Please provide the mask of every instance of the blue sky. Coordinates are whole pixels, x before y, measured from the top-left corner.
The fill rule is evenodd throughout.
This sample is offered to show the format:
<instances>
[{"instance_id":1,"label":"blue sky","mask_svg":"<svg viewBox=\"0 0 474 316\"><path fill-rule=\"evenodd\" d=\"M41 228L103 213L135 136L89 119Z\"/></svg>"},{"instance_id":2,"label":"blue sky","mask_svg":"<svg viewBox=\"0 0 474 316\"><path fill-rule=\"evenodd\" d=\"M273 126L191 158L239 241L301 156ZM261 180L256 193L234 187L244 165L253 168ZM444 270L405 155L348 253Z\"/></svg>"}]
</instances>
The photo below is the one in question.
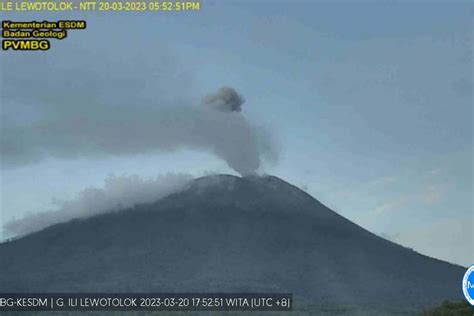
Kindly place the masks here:
<instances>
[{"instance_id":1,"label":"blue sky","mask_svg":"<svg viewBox=\"0 0 474 316\"><path fill-rule=\"evenodd\" d=\"M85 71L100 64L123 64L123 76L135 69L134 78L144 77L144 95L152 95L157 88L167 101L176 98L198 103L202 96L224 85L232 86L246 97L242 113L252 124L266 127L278 146L279 159L262 165L262 172L274 174L302 188L339 213L371 231L428 255L465 265L474 263L474 249L472 107L472 3L468 1L416 1L412 2L364 1L317 2L313 1L204 1L200 12L174 13L123 13L71 14L67 18L85 18L88 22L88 29L71 31L67 39L53 42L50 54L66 65L81 65ZM221 160L205 152L181 150L169 153L99 158L86 157L66 160L52 158L24 166L1 170L1 205L3 221L55 207L52 200L73 198L83 188L101 185L108 174L134 174L149 176L170 172L185 172L200 175L210 172L233 173ZM61 19L65 16L18 14L11 19ZM18 107L8 106L4 99L1 119L14 119ZM1 54L2 67L12 61L12 52ZM81 51L89 51L94 60L81 60ZM147 72L147 64L161 65L156 73ZM35 111L27 107L21 115L34 115ZM158 78L161 87L154 86L153 78ZM8 80L8 74L4 74L1 80Z\"/></svg>"}]
</instances>

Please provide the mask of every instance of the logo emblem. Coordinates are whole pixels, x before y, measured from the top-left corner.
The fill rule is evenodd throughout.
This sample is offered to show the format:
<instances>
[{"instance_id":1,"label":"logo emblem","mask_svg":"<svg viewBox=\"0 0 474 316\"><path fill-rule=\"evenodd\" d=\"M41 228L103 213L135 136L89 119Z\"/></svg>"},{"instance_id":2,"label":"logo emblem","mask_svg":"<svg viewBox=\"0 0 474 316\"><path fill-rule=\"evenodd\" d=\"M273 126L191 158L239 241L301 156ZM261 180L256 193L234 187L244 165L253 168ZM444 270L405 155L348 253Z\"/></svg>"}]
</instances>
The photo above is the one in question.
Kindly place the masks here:
<instances>
[{"instance_id":1,"label":"logo emblem","mask_svg":"<svg viewBox=\"0 0 474 316\"><path fill-rule=\"evenodd\" d=\"M464 295L466 299L470 304L474 306L474 265L471 265L464 275L462 283L462 288Z\"/></svg>"}]
</instances>

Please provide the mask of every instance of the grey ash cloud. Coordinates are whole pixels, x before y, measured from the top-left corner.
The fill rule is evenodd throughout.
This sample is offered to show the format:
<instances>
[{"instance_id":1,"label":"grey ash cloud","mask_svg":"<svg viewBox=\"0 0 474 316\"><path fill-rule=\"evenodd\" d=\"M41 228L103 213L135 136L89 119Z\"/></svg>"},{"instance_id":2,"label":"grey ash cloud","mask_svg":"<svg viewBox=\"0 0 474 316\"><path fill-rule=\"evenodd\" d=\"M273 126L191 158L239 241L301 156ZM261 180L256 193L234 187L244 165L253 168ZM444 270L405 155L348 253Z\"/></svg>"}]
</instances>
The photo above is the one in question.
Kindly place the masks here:
<instances>
[{"instance_id":1,"label":"grey ash cloud","mask_svg":"<svg viewBox=\"0 0 474 316\"><path fill-rule=\"evenodd\" d=\"M61 54L59 49L47 54L8 54L2 61L3 72L2 123L0 140L1 168L11 168L34 163L49 157L62 159L91 158L106 158L110 156L130 156L138 154L153 154L177 150L182 148L210 152L225 160L232 169L243 175L256 173L265 157L275 157L276 151L267 132L250 124L240 112L244 99L233 88L225 87L204 98L205 104L198 104L192 94L194 83L192 79L183 75L181 62L167 56L141 56L138 51L123 47L125 59L109 59L106 51L80 52L73 54Z\"/></svg>"},{"instance_id":2,"label":"grey ash cloud","mask_svg":"<svg viewBox=\"0 0 474 316\"><path fill-rule=\"evenodd\" d=\"M245 101L244 97L239 94L236 90L230 87L224 86L219 89L216 93L207 95L202 102L210 107L225 112L240 112L242 109L242 105Z\"/></svg>"}]
</instances>

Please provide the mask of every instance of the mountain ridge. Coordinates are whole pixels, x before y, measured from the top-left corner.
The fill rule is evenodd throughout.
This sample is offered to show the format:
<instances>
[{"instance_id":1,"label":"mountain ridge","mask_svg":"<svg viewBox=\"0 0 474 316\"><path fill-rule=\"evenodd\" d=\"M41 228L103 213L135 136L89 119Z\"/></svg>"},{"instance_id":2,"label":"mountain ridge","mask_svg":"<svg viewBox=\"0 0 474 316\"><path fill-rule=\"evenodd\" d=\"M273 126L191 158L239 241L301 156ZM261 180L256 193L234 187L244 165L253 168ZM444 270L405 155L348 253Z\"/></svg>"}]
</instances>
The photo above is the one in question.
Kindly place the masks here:
<instances>
[{"instance_id":1,"label":"mountain ridge","mask_svg":"<svg viewBox=\"0 0 474 316\"><path fill-rule=\"evenodd\" d=\"M309 301L340 304L381 304L432 305L447 299L461 299L460 285L464 268L425 256L373 234L326 207L306 192L274 176L258 176L238 177L225 175L196 178L182 190L149 204L137 205L133 208L54 225L43 230L0 245L0 286L0 291L81 292L174 292L293 292L295 296ZM425 288L430 288L431 292L427 294Z\"/></svg>"}]
</instances>

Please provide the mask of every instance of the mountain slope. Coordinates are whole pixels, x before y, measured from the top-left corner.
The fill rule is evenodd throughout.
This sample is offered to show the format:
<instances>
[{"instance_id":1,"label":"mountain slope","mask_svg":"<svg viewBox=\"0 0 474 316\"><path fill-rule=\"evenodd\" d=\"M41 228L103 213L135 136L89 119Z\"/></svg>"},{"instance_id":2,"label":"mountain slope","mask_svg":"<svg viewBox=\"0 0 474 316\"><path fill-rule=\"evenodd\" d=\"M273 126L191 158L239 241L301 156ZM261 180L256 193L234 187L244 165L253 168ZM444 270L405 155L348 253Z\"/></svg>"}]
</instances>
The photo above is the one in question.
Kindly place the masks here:
<instances>
[{"instance_id":1,"label":"mountain slope","mask_svg":"<svg viewBox=\"0 0 474 316\"><path fill-rule=\"evenodd\" d=\"M137 206L131 209L56 225L14 241L0 244L0 292L127 292L291 292L301 299L321 303L348 304L402 304L408 306L432 305L446 299L461 299L460 283L464 272L463 268L422 255L378 237L338 215L301 190L275 177L238 177L222 175L196 179L186 189L151 204Z\"/></svg>"}]
</instances>

